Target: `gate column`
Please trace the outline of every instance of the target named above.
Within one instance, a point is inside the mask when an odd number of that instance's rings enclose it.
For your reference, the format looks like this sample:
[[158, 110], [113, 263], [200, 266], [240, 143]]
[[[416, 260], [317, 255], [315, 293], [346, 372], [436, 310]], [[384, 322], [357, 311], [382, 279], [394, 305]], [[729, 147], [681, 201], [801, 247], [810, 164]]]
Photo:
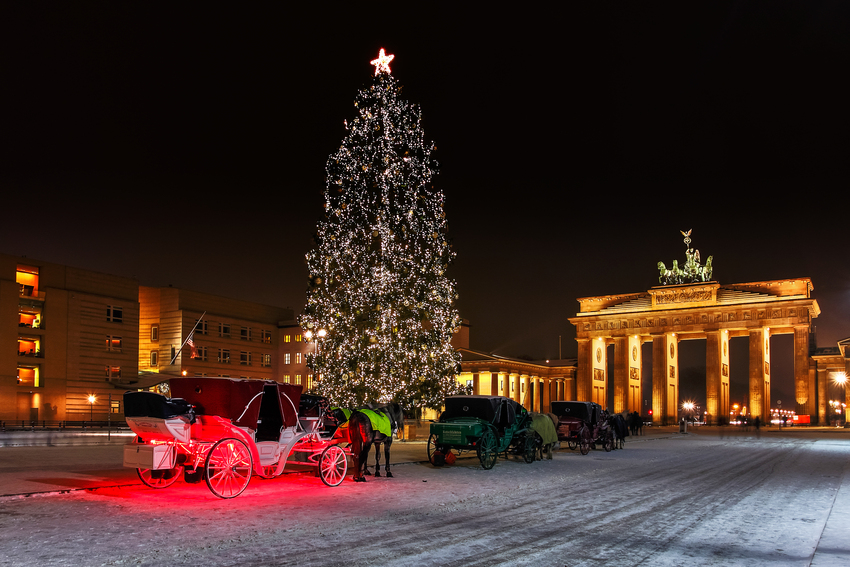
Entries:
[[817, 406], [818, 402], [814, 398], [814, 392], [810, 392], [809, 386], [810, 350], [809, 341], [810, 329], [808, 325], [794, 327], [794, 369], [796, 413], [813, 415], [816, 411], [820, 417], [820, 412]]
[[513, 374], [513, 389], [514, 389], [512, 397], [513, 400], [521, 404], [522, 400], [521, 377], [519, 373]]
[[529, 375], [523, 375], [523, 382], [524, 390], [522, 394], [522, 404], [525, 409], [531, 411], [532, 407], [532, 402], [530, 398], [530, 391], [531, 381]]
[[642, 388], [642, 353], [641, 342], [638, 335], [629, 336], [627, 353], [629, 374], [628, 378], [627, 403], [627, 410], [630, 412], [641, 412]]
[[593, 345], [595, 341], [591, 339], [577, 339], [578, 346], [576, 380], [576, 401], [591, 401], [593, 367], [591, 361], [593, 358]]
[[614, 375], [613, 379], [614, 399], [613, 413], [621, 413], [627, 409], [627, 397], [629, 382], [629, 357], [628, 353], [629, 337], [617, 337], [613, 339], [614, 345]]
[[532, 411], [540, 412], [541, 396], [541, 388], [542, 384], [539, 376], [533, 376], [532, 379], [534, 384], [533, 393], [533, 402]]
[[769, 328], [751, 329], [749, 335], [749, 365], [750, 415], [758, 417], [764, 422], [769, 421], [770, 399], [770, 373]]
[[828, 400], [828, 370], [825, 368], [819, 368], [816, 370], [817, 376], [818, 402], [817, 406], [818, 424], [821, 425], [829, 425]]
[[713, 331], [707, 333], [706, 354], [706, 389], [707, 411], [709, 420], [716, 422], [721, 418], [725, 419], [729, 414], [729, 364], [728, 331]]

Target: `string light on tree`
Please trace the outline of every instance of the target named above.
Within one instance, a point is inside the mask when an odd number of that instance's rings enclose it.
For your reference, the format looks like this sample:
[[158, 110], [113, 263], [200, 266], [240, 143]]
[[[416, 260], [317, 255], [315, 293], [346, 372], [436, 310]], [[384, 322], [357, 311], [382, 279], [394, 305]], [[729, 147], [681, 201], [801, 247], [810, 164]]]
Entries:
[[307, 333], [326, 329], [321, 349], [308, 355], [308, 366], [321, 378], [314, 388], [337, 404], [353, 406], [372, 401], [397, 401], [403, 404], [439, 408], [446, 396], [462, 391], [454, 377], [460, 364], [459, 354], [449, 345], [453, 332], [462, 322], [453, 303], [456, 298], [455, 283], [445, 274], [454, 257], [447, 235], [443, 193], [432, 184], [437, 171], [433, 144], [425, 142], [420, 108], [399, 98], [400, 87], [388, 68], [394, 56], [381, 51], [371, 63], [377, 68], [371, 83], [360, 90], [355, 99], [356, 116], [344, 124], [347, 131], [340, 147], [326, 162], [325, 218], [318, 223], [314, 248], [306, 255], [309, 274], [307, 304], [299, 322]]

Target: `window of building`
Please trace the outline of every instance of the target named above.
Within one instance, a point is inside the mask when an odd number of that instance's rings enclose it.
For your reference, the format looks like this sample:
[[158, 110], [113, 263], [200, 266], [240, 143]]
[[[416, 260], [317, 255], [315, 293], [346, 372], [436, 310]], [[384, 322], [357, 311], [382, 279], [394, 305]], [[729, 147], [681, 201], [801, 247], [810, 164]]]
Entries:
[[301, 364], [302, 360], [302, 353], [300, 352], [296, 352], [295, 354], [296, 364]]
[[290, 343], [291, 341], [291, 335], [285, 335], [284, 340], [285, 343]]
[[105, 369], [106, 377], [110, 379], [120, 378], [121, 374], [121, 370], [120, 366], [106, 366]]
[[150, 340], [153, 341], [158, 341], [159, 337], [159, 332], [158, 325], [151, 325], [150, 332]]
[[284, 356], [284, 364], [289, 365], [291, 362], [291, 353], [285, 353]]
[[17, 366], [17, 383], [19, 386], [38, 387], [42, 387], [43, 385], [40, 379], [38, 366]]
[[150, 351], [150, 367], [154, 367], [158, 366], [158, 351]]
[[112, 400], [110, 403], [110, 413], [115, 414], [121, 413], [120, 412], [120, 401], [118, 400]]
[[302, 335], [299, 334], [294, 336], [295, 342], [301, 342], [302, 340]]
[[197, 334], [206, 335], [208, 334], [208, 326], [206, 320], [197, 320], [196, 323], [195, 331]]
[[122, 350], [122, 337], [113, 335], [106, 335], [106, 351], [121, 352]]
[[230, 324], [223, 323], [219, 323], [219, 337], [230, 338], [231, 334]]
[[37, 267], [18, 265], [16, 273], [16, 281], [19, 285], [20, 291], [20, 295], [26, 297], [39, 297], [39, 290], [38, 286], [39, 278], [39, 270]]
[[21, 300], [21, 304], [19, 306], [19, 327], [28, 328], [43, 328], [42, 323], [42, 316], [41, 307], [36, 305], [32, 304], [31, 300]]
[[193, 358], [200, 361], [206, 362], [208, 359], [208, 348], [205, 346], [196, 346], [193, 354]]
[[288, 384], [290, 383], [290, 375], [286, 374], [283, 377], [283, 381]]
[[218, 349], [218, 362], [228, 364], [230, 363], [230, 351], [227, 349]]
[[26, 337], [18, 336], [18, 356], [38, 357], [42, 357], [43, 355], [41, 348], [41, 340], [37, 337]]
[[108, 305], [106, 309], [106, 319], [108, 322], [121, 323], [123, 322], [123, 307]]
[[251, 365], [252, 363], [252, 352], [242, 351], [240, 353], [240, 364], [243, 365]]
[[262, 366], [265, 367], [271, 367], [271, 354], [263, 354], [262, 357]]
[[271, 342], [271, 332], [266, 330], [262, 330], [261, 333], [261, 339], [263, 343], [270, 344]]
[[246, 327], [242, 326], [240, 330], [240, 339], [242, 340], [246, 340], [250, 341], [251, 339], [251, 329], [250, 327]]
[[300, 375], [295, 375], [295, 384], [297, 385], [301, 385], [302, 376], [299, 374]]

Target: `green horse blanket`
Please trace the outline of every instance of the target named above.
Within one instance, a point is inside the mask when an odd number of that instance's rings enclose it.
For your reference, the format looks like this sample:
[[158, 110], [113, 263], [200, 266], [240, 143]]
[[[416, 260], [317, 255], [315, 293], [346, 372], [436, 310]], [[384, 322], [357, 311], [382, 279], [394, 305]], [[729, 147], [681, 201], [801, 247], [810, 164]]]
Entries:
[[358, 411], [368, 416], [371, 422], [373, 430], [378, 431], [388, 437], [392, 435], [392, 425], [388, 416], [382, 412], [378, 412], [368, 409], [359, 409]]

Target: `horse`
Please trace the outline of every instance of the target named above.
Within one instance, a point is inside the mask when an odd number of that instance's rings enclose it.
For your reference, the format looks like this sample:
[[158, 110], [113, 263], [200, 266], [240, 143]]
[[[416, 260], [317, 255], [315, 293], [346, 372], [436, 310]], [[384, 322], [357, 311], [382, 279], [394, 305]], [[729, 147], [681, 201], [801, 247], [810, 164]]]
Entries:
[[[376, 467], [375, 476], [380, 478], [380, 449], [377, 445], [383, 445], [385, 456], [384, 474], [389, 478], [393, 477], [390, 468], [390, 450], [393, 435], [402, 427], [404, 418], [401, 406], [397, 402], [372, 408], [360, 408], [353, 411], [348, 421], [349, 433], [354, 473], [353, 481], [358, 482], [366, 482], [368, 453], [372, 445], [376, 444]], [[389, 426], [382, 432], [377, 426], [373, 425], [373, 417], [386, 417]], [[370, 416], [370, 412], [377, 415]]]
[[629, 435], [629, 431], [624, 417], [620, 414], [615, 414], [609, 417], [609, 423], [611, 424], [614, 435], [614, 448], [623, 449], [625, 444], [625, 437]]

